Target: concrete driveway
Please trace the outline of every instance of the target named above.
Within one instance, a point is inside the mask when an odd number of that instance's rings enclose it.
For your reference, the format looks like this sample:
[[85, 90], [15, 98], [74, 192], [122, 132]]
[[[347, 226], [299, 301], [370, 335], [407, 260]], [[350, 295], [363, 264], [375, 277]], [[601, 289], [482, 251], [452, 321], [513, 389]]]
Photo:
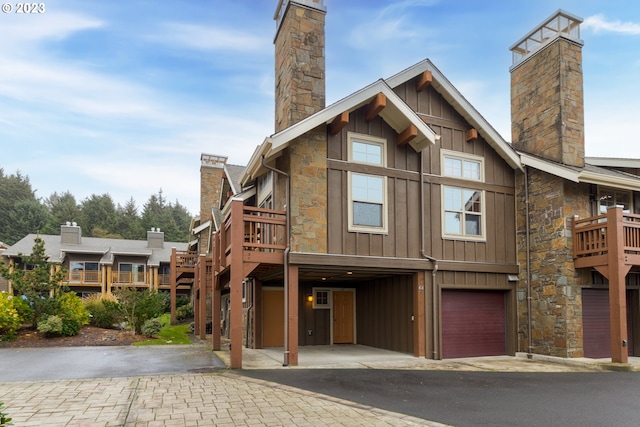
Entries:
[[167, 374], [181, 374], [211, 371], [220, 368], [225, 368], [225, 364], [204, 344], [159, 346], [93, 347], [22, 348], [10, 348], [0, 349], [0, 382], [9, 381], [18, 381], [121, 377]]

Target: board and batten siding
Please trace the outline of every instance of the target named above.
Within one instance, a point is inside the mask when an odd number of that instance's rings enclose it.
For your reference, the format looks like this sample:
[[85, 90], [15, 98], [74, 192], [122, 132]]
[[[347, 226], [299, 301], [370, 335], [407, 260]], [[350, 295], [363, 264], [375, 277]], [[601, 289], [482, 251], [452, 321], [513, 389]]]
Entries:
[[[441, 137], [439, 143], [417, 154], [409, 145], [396, 147], [396, 132], [379, 116], [368, 122], [364, 120], [364, 107], [351, 113], [349, 123], [340, 133], [328, 137], [327, 158], [328, 205], [327, 220], [327, 247], [330, 254], [408, 258], [420, 258], [420, 199], [420, 156], [423, 156], [425, 252], [437, 259], [489, 263], [516, 264], [515, 231], [515, 172], [482, 137], [467, 143], [465, 135], [470, 126], [431, 86], [418, 94], [415, 90], [415, 82], [411, 81], [394, 89]], [[388, 233], [379, 234], [348, 231], [348, 171], [387, 176]], [[486, 237], [484, 241], [442, 238], [442, 208], [441, 198], [442, 184], [484, 190]], [[385, 168], [348, 162], [348, 131], [383, 138], [387, 141], [387, 164]], [[484, 182], [477, 183], [441, 176], [441, 149], [479, 156], [484, 159]]]

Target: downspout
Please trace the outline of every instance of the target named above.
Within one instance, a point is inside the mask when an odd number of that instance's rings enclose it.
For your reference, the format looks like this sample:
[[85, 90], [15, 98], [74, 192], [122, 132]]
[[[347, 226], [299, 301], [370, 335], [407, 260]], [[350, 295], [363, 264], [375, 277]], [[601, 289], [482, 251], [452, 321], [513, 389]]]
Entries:
[[291, 244], [290, 219], [290, 176], [285, 172], [264, 164], [265, 155], [261, 155], [261, 166], [273, 172], [281, 175], [285, 177], [285, 202], [287, 243], [284, 253], [284, 320], [284, 344], [285, 342], [283, 366], [288, 366], [289, 353], [288, 346], [289, 337], [288, 336], [288, 324], [287, 326], [289, 310], [288, 305], [289, 294], [288, 290], [289, 284], [289, 277], [288, 273], [289, 261], [289, 256]]
[[528, 166], [524, 165], [525, 195], [525, 217], [526, 235], [526, 261], [527, 265], [526, 269], [527, 281], [527, 306], [528, 350], [528, 357], [532, 358], [532, 327], [531, 323], [532, 319], [531, 310], [531, 284], [530, 253], [530, 230], [529, 207], [529, 197], [528, 174]]
[[[437, 294], [436, 285], [436, 276], [438, 269], [438, 261], [435, 257], [430, 256], [425, 253], [425, 244], [424, 231], [425, 227], [424, 190], [424, 179], [423, 181], [424, 170], [423, 166], [424, 162], [422, 152], [420, 158], [420, 218], [420, 230], [421, 242], [420, 255], [433, 263], [432, 276], [432, 339], [432, 345], [433, 347], [432, 356], [434, 360], [438, 360], [437, 345], [437, 309], [436, 298]], [[427, 302], [425, 292], [425, 307]]]

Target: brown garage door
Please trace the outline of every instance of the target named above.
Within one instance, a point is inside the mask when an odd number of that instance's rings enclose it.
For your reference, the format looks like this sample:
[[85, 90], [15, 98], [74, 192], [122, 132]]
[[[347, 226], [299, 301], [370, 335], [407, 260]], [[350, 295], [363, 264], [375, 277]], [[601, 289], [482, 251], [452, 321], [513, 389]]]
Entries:
[[479, 356], [506, 355], [506, 303], [505, 292], [499, 291], [478, 291], [442, 290], [442, 346], [443, 358], [472, 357]]
[[[583, 339], [584, 353], [585, 357], [594, 358], [607, 358], [611, 357], [610, 327], [609, 306], [609, 297], [608, 290], [604, 289], [583, 289], [582, 294], [583, 316]], [[629, 342], [629, 356], [633, 355], [632, 328], [632, 319], [631, 315], [632, 311], [629, 302], [631, 293], [627, 292], [627, 323]]]

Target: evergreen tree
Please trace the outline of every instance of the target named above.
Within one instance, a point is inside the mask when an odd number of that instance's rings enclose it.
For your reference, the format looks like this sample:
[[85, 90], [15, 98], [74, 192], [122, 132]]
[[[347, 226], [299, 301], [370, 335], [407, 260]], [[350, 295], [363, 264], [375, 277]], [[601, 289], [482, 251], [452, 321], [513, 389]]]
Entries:
[[39, 203], [29, 181], [28, 177], [23, 177], [19, 171], [12, 175], [5, 175], [4, 170], [0, 167], [0, 241], [11, 245], [30, 233], [36, 233], [45, 225], [42, 221], [45, 215], [42, 210], [37, 207]]
[[0, 275], [11, 281], [15, 295], [24, 295], [27, 299], [33, 309], [33, 315], [32, 324], [37, 324], [40, 318], [51, 311], [52, 305], [55, 301], [50, 295], [53, 294], [54, 297], [64, 291], [61, 284], [65, 278], [65, 272], [62, 270], [55, 272], [54, 264], [49, 262], [45, 253], [45, 246], [44, 241], [39, 237], [34, 238], [34, 245], [31, 254], [17, 254], [21, 259], [23, 265], [13, 269], [3, 263], [0, 263]]
[[142, 226], [141, 219], [138, 214], [138, 209], [132, 197], [124, 206], [125, 207], [118, 206], [117, 212], [118, 216], [118, 224], [117, 229], [123, 238], [133, 240], [142, 240], [146, 238], [144, 226]]
[[[103, 237], [106, 235], [118, 235], [117, 228], [118, 219], [115, 205], [110, 195], [106, 193], [102, 195], [93, 194], [82, 202], [80, 208], [80, 219], [78, 223], [82, 228], [84, 234], [89, 237], [97, 237], [96, 235]], [[94, 235], [94, 228], [96, 229]]]
[[60, 234], [60, 227], [67, 222], [77, 222], [80, 217], [80, 209], [75, 198], [69, 191], [59, 194], [55, 192], [47, 199], [45, 203], [49, 210], [50, 214], [49, 220], [42, 230], [42, 234], [55, 235]]

